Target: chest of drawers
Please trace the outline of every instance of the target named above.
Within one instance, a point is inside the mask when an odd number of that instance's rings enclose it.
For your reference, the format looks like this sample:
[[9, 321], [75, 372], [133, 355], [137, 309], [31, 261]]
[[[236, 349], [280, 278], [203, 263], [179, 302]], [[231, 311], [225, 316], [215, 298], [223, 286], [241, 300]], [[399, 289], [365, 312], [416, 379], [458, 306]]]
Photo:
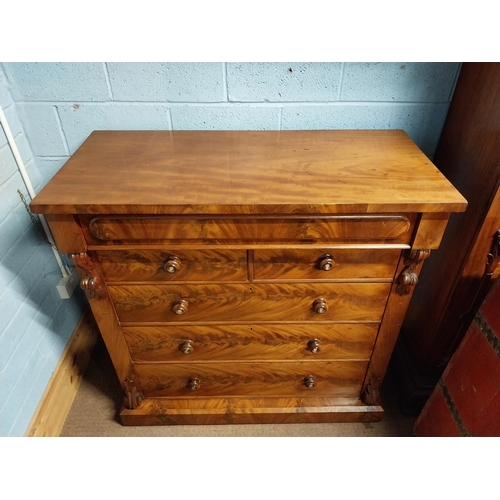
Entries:
[[383, 412], [378, 391], [424, 259], [438, 246], [451, 212], [465, 210], [466, 202], [402, 131], [132, 132], [98, 131], [93, 133], [31, 203], [33, 212], [45, 213], [60, 252], [68, 252], [77, 269], [126, 398], [120, 416], [124, 425], [364, 421], [380, 420]]

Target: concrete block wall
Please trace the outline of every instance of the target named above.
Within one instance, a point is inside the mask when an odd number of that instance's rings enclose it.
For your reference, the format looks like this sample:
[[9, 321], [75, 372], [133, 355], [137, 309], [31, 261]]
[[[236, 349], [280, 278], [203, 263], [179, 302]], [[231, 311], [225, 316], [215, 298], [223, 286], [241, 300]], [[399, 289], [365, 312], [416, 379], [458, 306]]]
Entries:
[[[55, 288], [61, 274], [50, 247], [46, 244], [40, 231], [33, 225], [17, 191], [21, 191], [29, 203], [30, 199], [2, 127], [0, 127], [0, 436], [20, 436], [24, 434], [43, 393], [85, 305], [83, 294], [79, 291], [72, 300], [61, 300]], [[0, 102], [36, 192], [44, 183], [22, 125], [17, 116], [17, 104], [13, 101], [4, 75], [0, 69]]]
[[403, 128], [428, 156], [432, 157], [445, 119], [459, 69], [460, 63], [208, 63], [4, 63], [5, 71], [12, 85], [12, 97], [18, 103], [20, 115], [43, 180], [57, 170], [94, 129], [346, 129]]
[[[460, 63], [207, 63], [3, 63], [2, 103], [37, 191], [54, 175], [93, 130], [126, 129], [240, 129], [284, 130], [293, 129], [404, 129], [429, 157], [433, 156], [446, 116], [460, 68]], [[77, 319], [83, 301], [81, 296], [69, 301], [61, 301], [56, 295], [57, 269], [49, 248], [41, 242], [17, 196], [16, 189], [22, 185], [8, 148], [0, 144], [0, 158], [2, 270], [0, 305], [1, 334], [0, 339], [0, 435], [21, 435], [36, 406], [58, 356]]]

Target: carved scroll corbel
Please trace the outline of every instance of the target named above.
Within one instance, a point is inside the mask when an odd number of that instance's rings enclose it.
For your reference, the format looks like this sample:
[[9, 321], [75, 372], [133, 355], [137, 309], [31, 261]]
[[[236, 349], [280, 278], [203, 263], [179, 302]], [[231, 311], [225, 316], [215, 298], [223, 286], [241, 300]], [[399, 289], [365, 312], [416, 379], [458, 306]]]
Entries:
[[412, 288], [418, 283], [418, 276], [416, 270], [417, 266], [424, 260], [428, 258], [430, 254], [430, 250], [412, 250], [411, 252], [404, 262], [405, 267], [397, 279], [398, 284], [396, 290], [399, 295], [405, 295], [410, 293]]
[[107, 296], [102, 280], [97, 271], [93, 262], [87, 253], [76, 253], [74, 254], [70, 254], [70, 258], [75, 265], [81, 270], [83, 275], [84, 275], [80, 281], [81, 288], [86, 292], [89, 299], [94, 299], [101, 300]]
[[140, 406], [144, 399], [142, 392], [137, 388], [137, 385], [133, 379], [127, 378], [123, 383], [124, 388], [125, 392], [125, 399], [124, 404], [126, 408], [130, 409], [134, 409]]
[[379, 393], [379, 389], [381, 378], [380, 376], [375, 375], [370, 377], [369, 381], [362, 394], [361, 395], [361, 399], [364, 404], [368, 405], [373, 406], [378, 404], [380, 395]]

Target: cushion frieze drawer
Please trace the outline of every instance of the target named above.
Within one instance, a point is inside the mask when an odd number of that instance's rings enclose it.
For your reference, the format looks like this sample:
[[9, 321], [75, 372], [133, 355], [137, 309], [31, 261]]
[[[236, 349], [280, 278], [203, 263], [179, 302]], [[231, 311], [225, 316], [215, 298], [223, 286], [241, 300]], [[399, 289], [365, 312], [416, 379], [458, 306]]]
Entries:
[[301, 321], [380, 322], [390, 288], [390, 284], [380, 283], [340, 283], [330, 284], [318, 283], [313, 285], [309, 284], [253, 284], [249, 285], [237, 284], [177, 285], [128, 285], [108, 287], [119, 319], [123, 323], [187, 322], [208, 322], [279, 321], [296, 322]]
[[400, 255], [401, 249], [382, 249], [378, 248], [368, 249], [351, 248], [347, 249], [317, 248], [319, 249], [258, 249], [254, 251], [254, 280], [330, 280], [369, 279], [392, 279]]
[[103, 274], [108, 282], [145, 281], [157, 281], [161, 282], [176, 281], [247, 281], [247, 252], [243, 250], [218, 250], [212, 249], [190, 250], [167, 249], [165, 250], [126, 250], [98, 251], [97, 254]]
[[123, 331], [133, 360], [144, 362], [179, 362], [253, 360], [310, 360], [319, 359], [342, 360], [369, 360], [378, 329], [378, 324], [327, 324], [317, 325], [305, 324], [281, 325], [184, 325], [153, 327], [149, 326], [133, 327], [125, 327]]
[[91, 244], [129, 244], [149, 242], [168, 242], [172, 244], [249, 244], [310, 243], [369, 242], [399, 244], [409, 244], [416, 221], [415, 214], [383, 214], [347, 215], [315, 215], [299, 216], [285, 215], [252, 217], [246, 216], [221, 217], [211, 216], [110, 216], [102, 217], [80, 216], [80, 221], [87, 241]]
[[192, 397], [215, 396], [229, 397], [236, 396], [318, 396], [355, 395], [359, 393], [368, 362], [361, 361], [320, 361], [316, 362], [286, 363], [264, 363], [180, 364], [136, 364], [135, 368], [145, 397]]

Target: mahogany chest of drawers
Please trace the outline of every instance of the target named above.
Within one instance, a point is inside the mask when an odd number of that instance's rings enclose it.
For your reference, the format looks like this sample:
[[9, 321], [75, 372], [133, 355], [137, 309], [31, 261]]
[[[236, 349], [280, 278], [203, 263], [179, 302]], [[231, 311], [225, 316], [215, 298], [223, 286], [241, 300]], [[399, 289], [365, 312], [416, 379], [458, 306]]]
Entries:
[[126, 131], [95, 131], [31, 203], [32, 211], [45, 214], [59, 249], [71, 255], [126, 397], [121, 417], [124, 425], [367, 421], [379, 420], [384, 415], [378, 392], [423, 261], [438, 247], [451, 212], [463, 211], [467, 203], [403, 131]]

